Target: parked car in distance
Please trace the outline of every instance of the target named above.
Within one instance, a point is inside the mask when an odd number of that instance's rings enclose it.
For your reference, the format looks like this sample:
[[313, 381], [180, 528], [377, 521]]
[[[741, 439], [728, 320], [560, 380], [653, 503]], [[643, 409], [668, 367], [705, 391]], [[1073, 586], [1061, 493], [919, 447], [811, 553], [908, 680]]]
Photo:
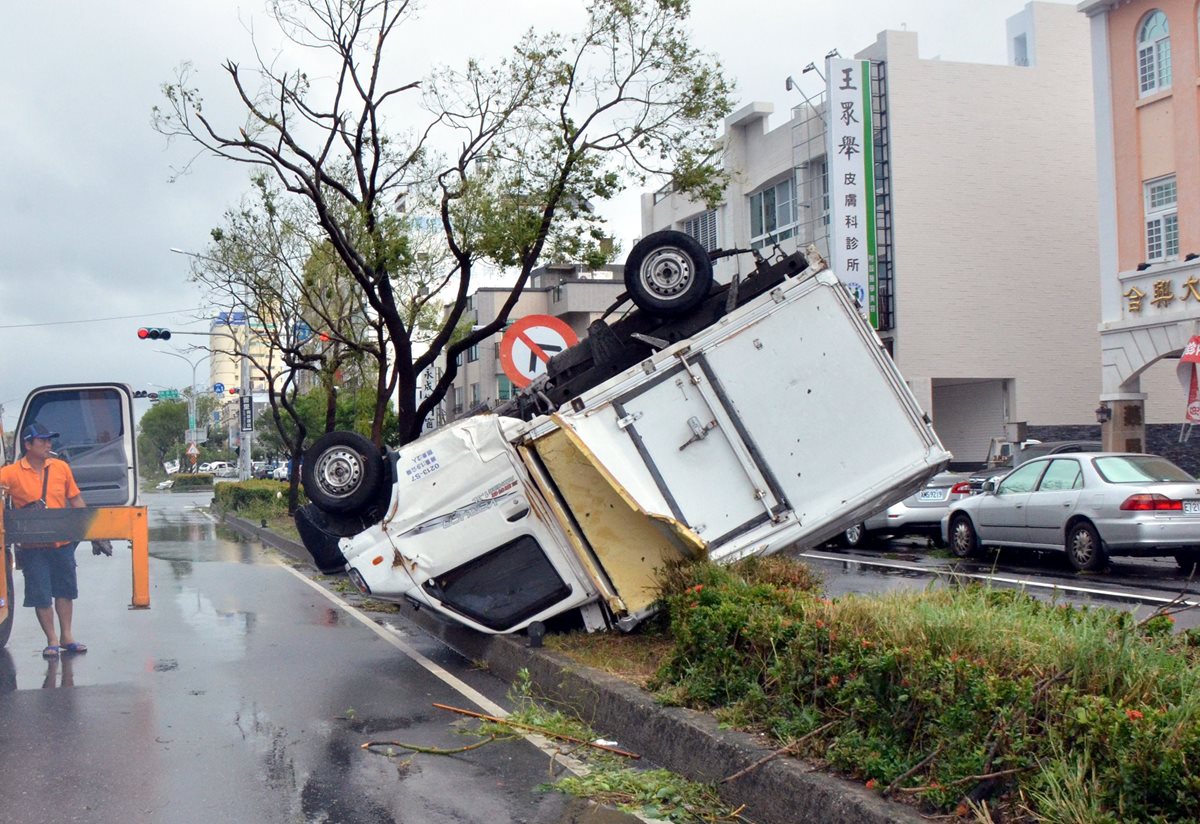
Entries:
[[289, 475], [289, 462], [283, 461], [276, 465], [271, 471], [271, 479], [288, 481]]
[[909, 497], [868, 518], [865, 522], [851, 527], [840, 536], [839, 544], [848, 547], [856, 547], [875, 537], [896, 537], [904, 535], [922, 535], [933, 539], [936, 544], [943, 546], [941, 528], [943, 518], [951, 504], [971, 494], [967, 473], [943, 472], [934, 476], [925, 486]]
[[976, 555], [983, 546], [1009, 546], [1066, 551], [1068, 561], [1078, 570], [1095, 571], [1106, 567], [1110, 555], [1173, 556], [1182, 568], [1191, 569], [1200, 559], [1200, 482], [1182, 469], [1160, 456], [1131, 453], [1080, 452], [1052, 455], [1027, 461], [1004, 477], [985, 481], [983, 492], [952, 504], [943, 521], [943, 538], [958, 557]]
[[1054, 454], [1102, 451], [1103, 445], [1100, 441], [1080, 440], [1067, 440], [1063, 441], [1027, 441], [1011, 451], [1007, 450], [996, 457], [996, 464], [990, 460], [987, 468], [970, 473], [969, 481], [972, 493], [980, 492], [985, 482], [991, 478], [1001, 478], [1015, 468], [1032, 459]]

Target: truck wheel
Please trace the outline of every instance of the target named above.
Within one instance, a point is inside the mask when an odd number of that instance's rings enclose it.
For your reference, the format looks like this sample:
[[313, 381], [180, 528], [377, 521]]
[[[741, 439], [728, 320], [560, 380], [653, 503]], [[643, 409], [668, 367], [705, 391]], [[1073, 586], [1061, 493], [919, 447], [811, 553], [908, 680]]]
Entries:
[[712, 265], [707, 253], [696, 239], [682, 232], [671, 230], [664, 230], [649, 234], [634, 246], [627, 257], [624, 272], [625, 286], [634, 303], [641, 309], [651, 314], [667, 317], [684, 315], [696, 308], [708, 295], [712, 285]]
[[368, 439], [354, 432], [338, 431], [324, 434], [304, 454], [301, 470], [301, 479], [304, 490], [311, 502], [321, 509], [331, 513], [352, 514], [364, 508], [374, 500], [385, 477], [383, 457], [379, 449]]
[[5, 646], [10, 636], [16, 611], [13, 584], [13, 573], [11, 563], [6, 563], [5, 575], [6, 575], [8, 599], [8, 614], [6, 619], [0, 625], [0, 650]]

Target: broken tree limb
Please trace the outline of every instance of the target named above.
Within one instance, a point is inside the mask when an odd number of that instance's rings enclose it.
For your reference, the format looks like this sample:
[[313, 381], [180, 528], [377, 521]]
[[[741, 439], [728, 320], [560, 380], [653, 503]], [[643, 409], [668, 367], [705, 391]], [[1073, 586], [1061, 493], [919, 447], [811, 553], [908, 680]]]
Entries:
[[730, 783], [757, 769], [768, 762], [776, 758], [789, 753], [810, 738], [826, 730], [838, 722], [833, 721], [813, 730], [785, 746], [772, 752], [739, 771], [722, 779], [719, 783]]
[[458, 748], [448, 749], [433, 747], [428, 747], [397, 741], [371, 741], [363, 743], [359, 748], [374, 752], [376, 751], [372, 748], [384, 746], [403, 748], [414, 752], [441, 755], [449, 755], [467, 752], [481, 747], [495, 740], [495, 736], [491, 735], [485, 740]]
[[634, 753], [606, 745], [581, 739], [538, 727], [443, 704], [433, 703], [433, 707], [484, 720], [501, 724], [556, 739], [584, 745], [600, 750], [635, 760], [642, 758], [639, 754]]

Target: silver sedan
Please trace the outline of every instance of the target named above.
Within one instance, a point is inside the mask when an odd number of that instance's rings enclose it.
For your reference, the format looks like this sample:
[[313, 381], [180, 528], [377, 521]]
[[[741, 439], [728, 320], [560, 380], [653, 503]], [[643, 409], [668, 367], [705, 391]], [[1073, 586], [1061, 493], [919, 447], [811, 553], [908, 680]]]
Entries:
[[958, 557], [976, 555], [982, 546], [1008, 546], [1065, 550], [1069, 561], [1077, 570], [1103, 570], [1110, 555], [1173, 555], [1182, 568], [1189, 569], [1200, 559], [1200, 482], [1168, 460], [1154, 455], [1095, 452], [1046, 457], [1025, 463], [1000, 480], [987, 482], [982, 493], [952, 504], [942, 523], [943, 537]]

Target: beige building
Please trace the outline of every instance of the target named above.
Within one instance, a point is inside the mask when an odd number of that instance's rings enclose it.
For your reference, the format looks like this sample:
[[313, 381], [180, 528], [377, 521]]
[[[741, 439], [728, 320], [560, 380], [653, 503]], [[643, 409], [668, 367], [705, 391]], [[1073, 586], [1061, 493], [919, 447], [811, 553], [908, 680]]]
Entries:
[[[609, 266], [591, 271], [573, 263], [542, 267], [534, 271], [509, 317], [509, 324], [529, 315], [549, 315], [563, 320], [580, 339], [585, 338], [588, 325], [608, 308], [624, 290], [622, 266]], [[492, 406], [511, 397], [514, 387], [501, 366], [500, 357], [501, 333], [471, 348], [460, 356], [456, 378], [444, 401], [446, 420], [460, 417], [485, 404]], [[510, 295], [510, 289], [501, 287], [482, 287], [469, 298], [468, 314], [476, 325], [483, 325], [496, 318], [502, 305]]]
[[1112, 410], [1112, 421], [1104, 427], [1106, 445], [1119, 449], [1142, 449], [1167, 455], [1193, 471], [1200, 467], [1200, 456], [1177, 443], [1188, 396], [1175, 375], [1180, 355], [1191, 338], [1200, 334], [1200, 47], [1196, 0], [1088, 0], [1078, 6], [1090, 22], [1096, 103], [1096, 144], [1098, 148], [1101, 324], [1103, 400]]
[[[947, 445], [961, 462], [983, 461], [991, 437], [1096, 437], [1099, 347], [1097, 337], [1095, 159], [1088, 27], [1071, 5], [1033, 1], [1007, 23], [1009, 65], [970, 64], [919, 58], [917, 32], [886, 31], [855, 57], [871, 61], [878, 258], [878, 331]], [[667, 191], [643, 196], [642, 230], [679, 228], [712, 247], [792, 250], [813, 241], [827, 255], [830, 220], [839, 216], [828, 195], [825, 98], [812, 71], [787, 84], [803, 99], [786, 123], [770, 125], [771, 105], [751, 102], [726, 121], [725, 162], [732, 179], [724, 203], [714, 211]], [[748, 267], [745, 255], [718, 262], [718, 278]]]

